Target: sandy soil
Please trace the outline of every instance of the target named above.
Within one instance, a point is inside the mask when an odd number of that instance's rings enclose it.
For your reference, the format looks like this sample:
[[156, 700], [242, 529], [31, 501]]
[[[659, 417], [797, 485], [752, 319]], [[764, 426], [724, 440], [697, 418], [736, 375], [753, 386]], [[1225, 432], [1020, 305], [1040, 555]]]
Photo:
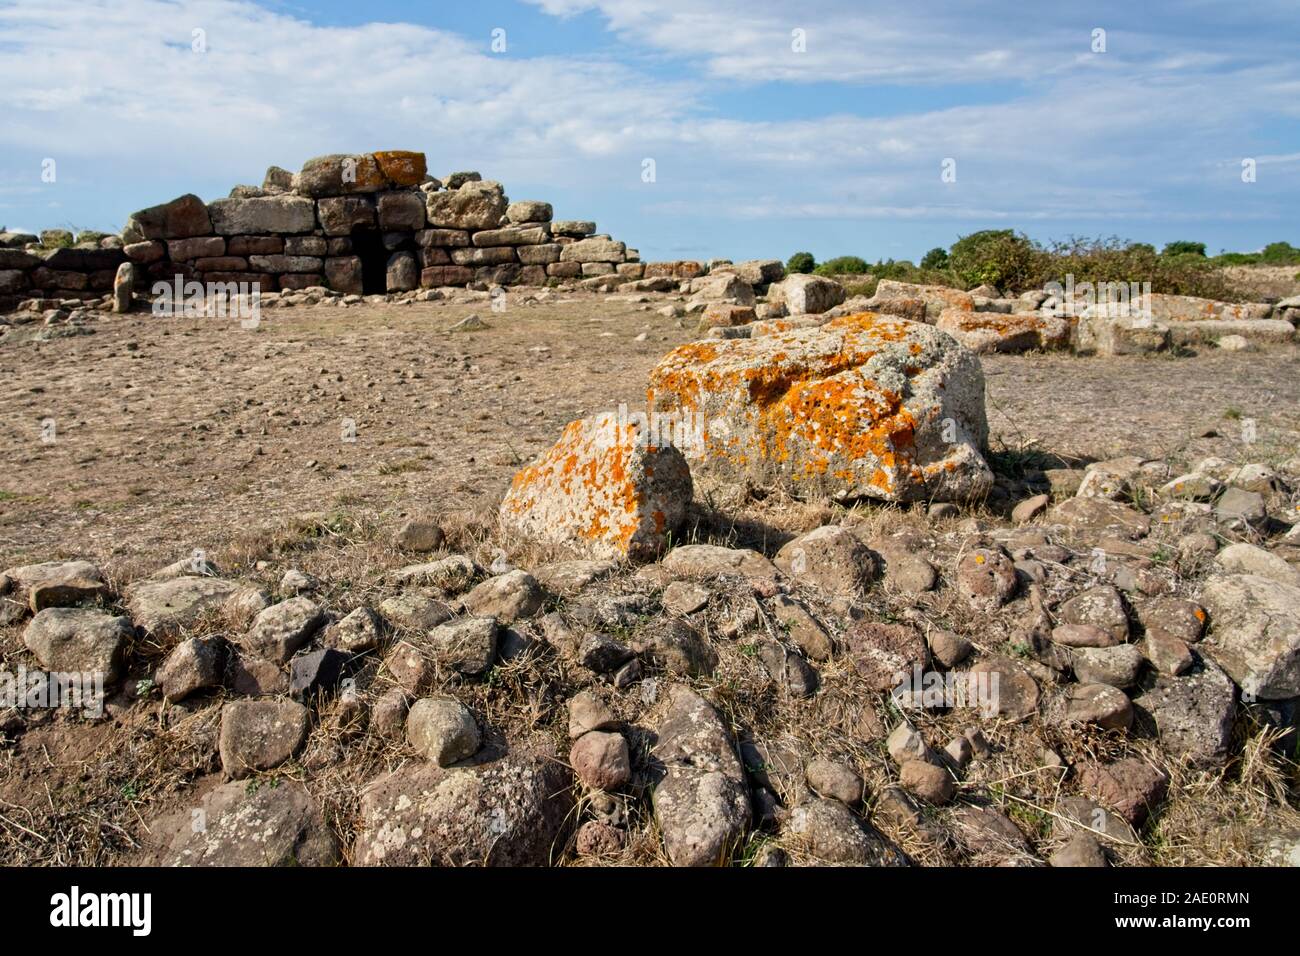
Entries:
[[[604, 410], [643, 408], [645, 376], [662, 354], [695, 335], [648, 305], [582, 295], [490, 313], [487, 303], [267, 310], [258, 330], [241, 329], [237, 322], [138, 315], [98, 320], [93, 335], [0, 345], [0, 398], [6, 426], [0, 434], [0, 560], [2, 566], [66, 556], [168, 563], [197, 549], [214, 549], [235, 531], [255, 528], [301, 512], [341, 508], [397, 523], [405, 512], [486, 508], [497, 501], [520, 464], [550, 445], [568, 420]], [[1126, 453], [1239, 456], [1244, 419], [1254, 419], [1259, 444], [1251, 457], [1273, 460], [1300, 446], [1300, 385], [1294, 348], [1248, 354], [1207, 351], [1184, 358], [1104, 359], [1061, 356], [998, 356], [985, 358], [989, 413], [995, 444], [1033, 447], [1066, 457], [1097, 458]], [[449, 326], [475, 311], [492, 327], [477, 333], [448, 333]], [[42, 440], [42, 421], [54, 420], [54, 441]], [[356, 440], [344, 441], [350, 419]]]

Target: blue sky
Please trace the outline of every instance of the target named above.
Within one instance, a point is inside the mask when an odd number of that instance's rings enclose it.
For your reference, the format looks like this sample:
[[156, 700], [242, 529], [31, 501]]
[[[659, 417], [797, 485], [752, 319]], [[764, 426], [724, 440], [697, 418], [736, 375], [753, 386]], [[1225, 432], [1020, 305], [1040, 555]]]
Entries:
[[[589, 218], [651, 258], [788, 256], [792, 251], [918, 259], [925, 250], [981, 228], [1018, 228], [1041, 240], [1109, 234], [1154, 243], [1190, 237], [1218, 249], [1252, 250], [1277, 239], [1300, 245], [1300, 8], [1293, 0], [1076, 4], [939, 0], [903, 5], [829, 0], [800, 4], [753, 0], [494, 0], [472, 4], [394, 0], [304, 3], [215, 0], [0, 0], [0, 83], [6, 106], [0, 130], [0, 226], [118, 229], [132, 210], [191, 191], [212, 200], [239, 183], [259, 183], [268, 164], [295, 168], [313, 154], [390, 148], [424, 149], [434, 175], [468, 167], [503, 182], [512, 198], [549, 199], [561, 218]], [[1245, 159], [1254, 160], [1255, 182], [1241, 181]], [[41, 180], [46, 159], [56, 161], [54, 182]], [[493, 30], [504, 30], [505, 51], [492, 50]], [[646, 159], [654, 160], [655, 181], [642, 181]], [[1105, 30], [1105, 52], [1095, 50], [1095, 30]], [[194, 30], [203, 30], [204, 51], [193, 50]], [[957, 175], [943, 182], [945, 159]]]

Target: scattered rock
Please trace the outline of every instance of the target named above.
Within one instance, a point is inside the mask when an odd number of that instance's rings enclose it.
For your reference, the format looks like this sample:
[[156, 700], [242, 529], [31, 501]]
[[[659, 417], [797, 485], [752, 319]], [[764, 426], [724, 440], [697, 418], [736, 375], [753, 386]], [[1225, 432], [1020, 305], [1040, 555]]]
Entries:
[[1300, 696], [1300, 588], [1258, 575], [1246, 574], [1212, 579], [1203, 589], [1202, 599], [1211, 616], [1211, 632], [1201, 647], [1245, 692], [1269, 701]]
[[470, 711], [458, 701], [448, 698], [425, 698], [416, 701], [410, 708], [406, 724], [407, 739], [414, 749], [429, 760], [441, 767], [445, 767], [471, 756], [478, 751], [481, 739], [479, 729]]
[[390, 865], [395, 866], [543, 866], [558, 858], [573, 802], [571, 775], [550, 744], [539, 740], [513, 745], [505, 757], [473, 767], [442, 768], [433, 763], [410, 763], [370, 783], [361, 795], [359, 832], [353, 850], [353, 863], [362, 866]]
[[677, 866], [718, 865], [725, 862], [741, 840], [752, 816], [743, 770], [730, 735], [713, 707], [683, 684], [667, 688], [665, 713], [658, 725], [657, 742], [651, 755], [657, 782], [652, 794], [652, 803], [670, 861]]
[[199, 691], [221, 686], [225, 675], [228, 646], [225, 640], [219, 637], [194, 637], [181, 642], [176, 646], [156, 672], [155, 679], [166, 700], [173, 702], [179, 701]]
[[241, 644], [254, 653], [278, 663], [286, 663], [300, 647], [306, 644], [325, 621], [326, 617], [321, 608], [306, 597], [294, 597], [267, 608], [258, 614], [249, 632], [240, 639]]
[[534, 616], [542, 607], [545, 601], [545, 592], [533, 576], [521, 570], [514, 570], [481, 582], [464, 597], [464, 605], [473, 614], [497, 619], [501, 623], [509, 624], [518, 620]]
[[309, 711], [299, 703], [289, 700], [260, 699], [235, 701], [225, 704], [222, 709], [219, 736], [219, 751], [224, 774], [230, 779], [238, 780], [258, 771], [269, 770], [283, 763], [293, 755], [306, 739], [309, 723]]
[[101, 675], [105, 685], [113, 684], [120, 678], [127, 644], [135, 636], [129, 618], [112, 615], [97, 609], [50, 607], [37, 613], [24, 631], [23, 642], [45, 669], [52, 671], [70, 673], [74, 672]]
[[586, 786], [595, 790], [615, 791], [626, 785], [631, 778], [629, 751], [626, 739], [620, 733], [592, 730], [579, 738], [573, 745], [570, 752], [570, 763], [577, 778]]

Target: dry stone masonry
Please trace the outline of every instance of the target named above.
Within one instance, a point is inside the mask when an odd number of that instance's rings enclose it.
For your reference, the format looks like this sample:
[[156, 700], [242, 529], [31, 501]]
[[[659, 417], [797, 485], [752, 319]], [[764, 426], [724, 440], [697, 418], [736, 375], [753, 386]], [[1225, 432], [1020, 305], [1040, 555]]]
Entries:
[[353, 155], [336, 154], [309, 159], [297, 174], [272, 166], [260, 187], [236, 186], [229, 197], [206, 203], [191, 193], [132, 214], [119, 236], [84, 234], [76, 243], [70, 234], [37, 236], [5, 233], [0, 242], [0, 296], [12, 307], [20, 298], [97, 299], [125, 284], [143, 292], [157, 282], [247, 283], [267, 292], [321, 287], [342, 294], [383, 294], [480, 282], [492, 285], [544, 285], [553, 280], [615, 275], [629, 282], [645, 275], [636, 250], [597, 232], [594, 221], [554, 220], [551, 204], [533, 200], [511, 202], [500, 183], [483, 180], [477, 172], [452, 173], [443, 182], [427, 174], [425, 154], [405, 150]]

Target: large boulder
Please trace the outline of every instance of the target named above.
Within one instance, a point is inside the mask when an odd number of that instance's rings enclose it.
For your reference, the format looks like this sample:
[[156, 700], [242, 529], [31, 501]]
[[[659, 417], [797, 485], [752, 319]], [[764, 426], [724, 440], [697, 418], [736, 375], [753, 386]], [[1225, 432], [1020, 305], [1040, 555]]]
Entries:
[[234, 582], [218, 578], [189, 575], [169, 579], [149, 580], [136, 583], [127, 591], [127, 605], [135, 624], [148, 633], [188, 627], [196, 623], [205, 615], [222, 609], [240, 590], [240, 586]]
[[24, 631], [23, 642], [44, 667], [52, 671], [101, 674], [106, 685], [115, 682], [121, 674], [125, 649], [134, 632], [129, 619], [92, 608], [52, 608], [38, 612]]
[[218, 199], [209, 204], [213, 231], [222, 236], [260, 234], [295, 234], [312, 232], [316, 226], [316, 204], [306, 197], [286, 195], [274, 195], [264, 197], [245, 199]]
[[937, 327], [951, 335], [965, 346], [978, 353], [1063, 350], [1069, 347], [1071, 335], [1071, 322], [1063, 317], [1040, 313], [1008, 314], [970, 311], [957, 308], [948, 308], [939, 315]]
[[1212, 579], [1203, 590], [1201, 600], [1210, 614], [1210, 635], [1200, 646], [1242, 689], [1243, 693], [1262, 699], [1279, 700], [1300, 696], [1300, 587], [1254, 574], [1237, 574]]
[[370, 154], [331, 154], [307, 160], [293, 181], [294, 190], [302, 196], [314, 198], [352, 194], [377, 192], [387, 184], [376, 157]]
[[1156, 293], [1152, 293], [1147, 297], [1150, 307], [1150, 317], [1157, 321], [1178, 322], [1217, 320], [1235, 321], [1269, 319], [1272, 312], [1272, 306], [1262, 303], [1229, 303], [1190, 296]]
[[426, 209], [429, 227], [436, 228], [467, 230], [493, 229], [501, 224], [508, 207], [508, 200], [499, 183], [488, 181], [476, 182], [467, 182], [458, 189], [427, 194]]
[[169, 202], [135, 212], [130, 216], [122, 234], [123, 241], [128, 244], [145, 240], [174, 239], [210, 235], [213, 230], [207, 207], [197, 195], [187, 194]]
[[150, 844], [142, 863], [151, 866], [331, 866], [339, 862], [339, 848], [318, 804], [302, 784], [292, 780], [278, 780], [275, 786], [250, 787], [246, 782], [235, 781], [218, 786], [205, 794], [195, 807], [186, 806], [149, 822]]
[[659, 553], [683, 521], [692, 493], [691, 474], [681, 451], [653, 435], [648, 425], [609, 412], [569, 424], [555, 446], [539, 461], [517, 473], [499, 511], [504, 528], [546, 542], [571, 545], [599, 557], [651, 558]]
[[825, 325], [756, 338], [686, 344], [667, 355], [650, 374], [650, 407], [701, 423], [700, 440], [690, 443], [686, 453], [694, 473], [782, 488], [796, 494], [828, 494], [841, 498], [869, 497], [892, 501], [969, 499], [986, 493], [993, 477], [980, 451], [987, 440], [983, 374], [978, 358], [949, 336], [926, 325], [863, 313], [834, 319]]
[[896, 280], [882, 279], [877, 285], [872, 302], [919, 300], [925, 303], [926, 322], [935, 323], [944, 310], [953, 308], [964, 311], [973, 311], [974, 301], [971, 294], [963, 291], [941, 286], [915, 284]]
[[846, 294], [844, 287], [834, 280], [815, 275], [795, 273], [787, 276], [780, 282], [769, 287], [768, 299], [771, 304], [783, 304], [789, 314], [820, 314], [843, 302]]
[[552, 743], [538, 740], [515, 746], [503, 757], [471, 767], [445, 768], [429, 763], [410, 763], [370, 783], [361, 795], [359, 832], [354, 847], [354, 862], [363, 866], [388, 865], [402, 866], [437, 865], [539, 866], [548, 864], [562, 851], [565, 828], [573, 803], [572, 774], [556, 756]]
[[652, 770], [657, 782], [652, 795], [653, 807], [670, 861], [676, 866], [703, 866], [724, 864], [743, 838], [752, 816], [744, 771], [731, 736], [713, 707], [684, 684], [668, 687], [666, 712], [657, 729], [657, 741], [652, 754]]

